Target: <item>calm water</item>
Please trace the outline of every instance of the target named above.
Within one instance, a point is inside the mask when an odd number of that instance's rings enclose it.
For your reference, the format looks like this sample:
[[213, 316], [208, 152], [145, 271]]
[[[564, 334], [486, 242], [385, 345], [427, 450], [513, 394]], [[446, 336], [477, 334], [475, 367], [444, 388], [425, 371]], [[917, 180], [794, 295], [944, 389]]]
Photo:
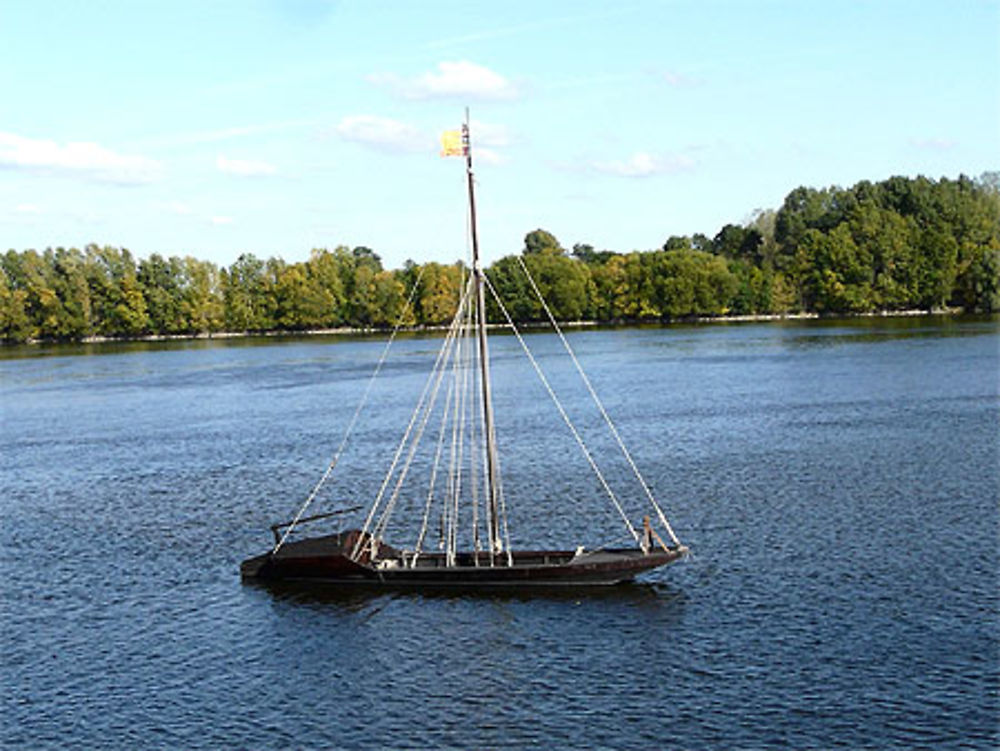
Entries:
[[[738, 749], [775, 748], [994, 748], [1000, 743], [998, 557], [999, 480], [998, 321], [918, 320], [767, 324], [577, 332], [570, 339], [693, 559], [652, 575], [645, 585], [545, 597], [376, 595], [272, 591], [240, 585], [237, 564], [269, 543], [268, 525], [293, 513], [327, 463], [357, 403], [382, 341], [328, 339], [0, 350], [0, 656], [0, 746], [11, 748], [459, 748], [546, 747]], [[517, 543], [601, 544], [621, 537], [554, 412], [518, 359], [516, 341], [493, 339], [505, 484]], [[373, 493], [437, 344], [433, 337], [401, 340], [323, 507]], [[572, 410], [584, 406], [549, 334], [528, 339]]]

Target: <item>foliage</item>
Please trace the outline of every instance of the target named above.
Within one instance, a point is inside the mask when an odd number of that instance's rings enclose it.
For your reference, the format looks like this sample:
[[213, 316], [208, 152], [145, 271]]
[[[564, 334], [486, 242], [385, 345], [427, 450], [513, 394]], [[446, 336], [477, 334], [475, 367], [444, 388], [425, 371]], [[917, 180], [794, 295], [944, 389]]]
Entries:
[[[558, 320], [664, 320], [696, 316], [813, 312], [829, 314], [955, 307], [978, 312], [1000, 312], [1000, 175], [988, 172], [978, 179], [893, 178], [877, 183], [863, 181], [850, 188], [795, 188], [777, 210], [757, 211], [745, 224], [726, 224], [714, 235], [670, 236], [659, 250], [620, 253], [577, 242], [568, 253], [553, 234], [540, 228], [526, 234], [521, 254], [501, 257], [485, 271], [504, 308], [518, 323], [548, 318], [526, 270]], [[91, 245], [83, 248], [12, 251], [0, 256], [0, 341], [18, 342], [34, 339], [78, 340], [90, 336], [191, 335], [226, 331], [307, 330], [346, 326], [439, 325], [452, 318], [469, 272], [463, 264], [409, 263], [401, 270], [386, 270], [375, 251], [363, 246], [314, 249], [306, 262], [292, 263], [244, 254], [226, 268], [190, 257], [152, 255], [137, 262], [128, 249]], [[500, 308], [488, 295], [490, 320], [505, 320]]]

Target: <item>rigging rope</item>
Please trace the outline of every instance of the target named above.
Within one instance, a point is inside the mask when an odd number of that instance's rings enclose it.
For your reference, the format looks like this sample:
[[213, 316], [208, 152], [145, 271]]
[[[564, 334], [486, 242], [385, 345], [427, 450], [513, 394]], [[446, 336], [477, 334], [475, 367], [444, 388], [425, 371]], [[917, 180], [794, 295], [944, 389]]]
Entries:
[[424, 271], [422, 266], [399, 316], [369, 380], [341, 441], [325, 471], [287, 527], [285, 531], [272, 550], [272, 554], [276, 554], [284, 544], [333, 472], [355, 427], [361, 413], [366, 404], [373, 385], [387, 358], [393, 342], [402, 326], [403, 321], [411, 308]]
[[552, 325], [581, 378], [628, 464], [650, 503], [655, 510], [661, 523], [674, 543], [680, 545], [679, 541], [660, 506], [654, 497], [651, 490], [640, 472], [617, 429], [610, 417], [568, 342], [523, 260], [523, 256], [518, 255], [517, 259], [534, 292], [541, 303]]
[[503, 314], [542, 383], [598, 479], [636, 542], [640, 542], [640, 536], [632, 524], [613, 491], [610, 487], [588, 448], [571, 420], [513, 321], [510, 315], [488, 277], [484, 274], [483, 279]]
[[450, 382], [445, 404], [442, 414], [434, 460], [432, 466], [422, 524], [414, 549], [414, 554], [412, 562], [415, 566], [416, 560], [422, 549], [428, 526], [434, 497], [434, 492], [437, 482], [437, 477], [441, 459], [446, 431], [446, 422], [454, 394], [454, 381]]
[[[436, 379], [439, 383], [438, 371], [450, 347], [454, 340], [457, 327], [453, 321], [446, 336], [445, 341], [438, 353], [437, 358], [401, 440], [397, 448], [390, 466], [367, 516], [357, 541], [352, 552], [351, 557], [356, 560], [360, 552], [366, 536], [386, 491], [422, 409]], [[373, 549], [376, 542], [373, 538], [372, 543]]]
[[[462, 484], [462, 466], [464, 443], [463, 423], [467, 398], [467, 382], [466, 373], [467, 355], [466, 336], [460, 336], [456, 345], [452, 366], [453, 383], [456, 389], [456, 398], [452, 405], [450, 458], [448, 492], [445, 501], [445, 517], [447, 521], [446, 548], [446, 560], [449, 566], [454, 564], [457, 545], [459, 506]], [[470, 280], [470, 292], [473, 287]], [[461, 329], [465, 330], [464, 322]]]
[[433, 389], [423, 409], [423, 417], [415, 435], [410, 442], [410, 448], [405, 462], [400, 472], [392, 494], [375, 527], [374, 535], [376, 539], [382, 539], [384, 533], [416, 454], [419, 445], [436, 403], [442, 381], [447, 369], [447, 361], [453, 351], [455, 363], [459, 361], [463, 338], [459, 335], [460, 329], [456, 329], [455, 335], [451, 337], [452, 345], [450, 350], [441, 361], [441, 366]]
[[[479, 455], [482, 466], [486, 467], [485, 442], [482, 433], [476, 431], [480, 426], [481, 416], [477, 416], [478, 411], [474, 400], [469, 400], [469, 410], [470, 414], [468, 431], [469, 453], [470, 457], [469, 466], [470, 479], [469, 484], [471, 498], [473, 549], [477, 555], [476, 559], [478, 563], [478, 553], [482, 551], [479, 523], [479, 485], [480, 479], [477, 469], [480, 463], [476, 461], [477, 452], [476, 447], [480, 447]], [[475, 394], [480, 392], [478, 369], [471, 368], [473, 364], [470, 358], [471, 386]], [[484, 473], [483, 481], [487, 480], [488, 474]], [[487, 487], [484, 498], [489, 496]]]
[[419, 444], [436, 402], [445, 370], [442, 369], [427, 401], [423, 408], [423, 416], [413, 437], [409, 442], [410, 446], [406, 459], [399, 473], [392, 493], [373, 531], [374, 539], [379, 540], [383, 537], [391, 515], [395, 508], [402, 488], [416, 454]]

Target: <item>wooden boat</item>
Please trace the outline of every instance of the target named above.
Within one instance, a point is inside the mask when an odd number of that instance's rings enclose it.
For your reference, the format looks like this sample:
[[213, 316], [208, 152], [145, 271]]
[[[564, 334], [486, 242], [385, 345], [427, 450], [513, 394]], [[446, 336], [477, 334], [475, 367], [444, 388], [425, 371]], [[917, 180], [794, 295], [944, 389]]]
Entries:
[[[446, 553], [429, 553], [420, 555], [379, 543], [375, 557], [371, 553], [371, 536], [356, 530], [285, 543], [277, 550], [243, 561], [240, 573], [245, 580], [276, 581], [318, 581], [348, 585], [415, 587], [512, 587], [553, 587], [615, 584], [630, 580], [640, 573], [672, 563], [688, 551], [685, 547], [599, 549], [510, 551], [510, 555], [489, 557], [485, 553], [460, 552], [451, 561]], [[364, 552], [356, 557], [352, 552], [359, 541]]]
[[[468, 117], [461, 130], [445, 134], [443, 155], [465, 156], [469, 204], [472, 265], [457, 311], [434, 367], [385, 478], [360, 527], [301, 539], [291, 538], [303, 525], [362, 509], [358, 508], [304, 516], [323, 485], [330, 479], [365, 402], [364, 396], [327, 471], [291, 521], [272, 526], [274, 545], [269, 551], [243, 561], [240, 573], [245, 582], [321, 582], [325, 584], [420, 588], [491, 587], [518, 588], [616, 584], [683, 558], [689, 550], [677, 538], [551, 314], [552, 323], [644, 493], [649, 509], [638, 529], [614, 493], [483, 272], [479, 257], [471, 144]], [[635, 542], [633, 547], [520, 550], [511, 548], [501, 476], [492, 402], [485, 299], [489, 288], [562, 417]], [[388, 525], [403, 489], [416, 449], [433, 416], [440, 426], [421, 527], [411, 548], [397, 548], [385, 542]], [[432, 507], [440, 509], [440, 535], [437, 551], [425, 550]], [[448, 472], [439, 472], [446, 438], [450, 437]], [[450, 377], [443, 409], [439, 397], [446, 374]], [[459, 521], [471, 522], [471, 535], [459, 531]], [[651, 521], [651, 514], [670, 541], [666, 543]], [[550, 312], [529, 274], [530, 282], [545, 310]], [[463, 503], [472, 510], [463, 516], [459, 510]], [[388, 346], [372, 378], [381, 368]], [[462, 548], [462, 535], [470, 537]]]

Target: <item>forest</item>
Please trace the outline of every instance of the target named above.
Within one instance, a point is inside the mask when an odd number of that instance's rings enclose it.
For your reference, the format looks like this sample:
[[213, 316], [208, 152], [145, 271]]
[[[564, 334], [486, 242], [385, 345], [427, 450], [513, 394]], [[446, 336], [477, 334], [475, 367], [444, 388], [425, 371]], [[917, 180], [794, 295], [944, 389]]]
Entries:
[[[543, 321], [547, 316], [523, 270], [528, 270], [557, 320], [613, 322], [669, 321], [688, 318], [805, 313], [836, 315], [885, 311], [954, 309], [987, 313], [1000, 311], [1000, 173], [990, 171], [977, 178], [940, 179], [893, 177], [878, 183], [863, 181], [849, 188], [795, 188], [777, 210], [759, 210], [742, 224], [726, 224], [714, 235], [670, 236], [659, 249], [621, 252], [578, 243], [567, 249], [543, 228], [527, 233], [523, 248], [492, 263], [485, 274], [515, 322]], [[313, 249], [307, 262], [287, 263], [280, 258], [260, 259], [247, 252], [226, 268], [190, 257], [152, 255], [138, 260], [128, 249], [92, 244], [83, 248], [14, 251], [0, 255], [0, 340], [8, 342], [244, 332], [299, 331], [345, 327], [430, 326], [448, 322], [456, 308], [466, 265], [407, 262], [402, 269], [386, 270], [375, 250], [362, 246]], [[504, 321], [502, 310], [491, 300], [489, 315], [492, 321]]]

